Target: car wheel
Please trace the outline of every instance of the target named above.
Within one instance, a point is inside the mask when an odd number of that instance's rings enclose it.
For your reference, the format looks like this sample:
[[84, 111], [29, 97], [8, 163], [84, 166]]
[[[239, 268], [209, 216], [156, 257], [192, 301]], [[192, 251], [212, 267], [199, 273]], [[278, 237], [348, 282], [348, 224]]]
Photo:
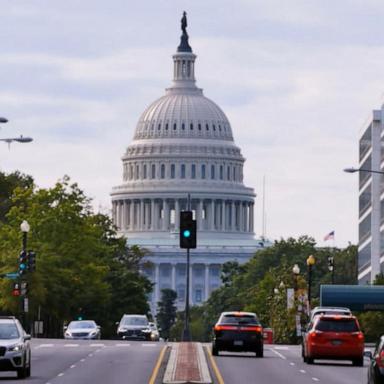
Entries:
[[30, 377], [31, 375], [31, 366], [29, 362], [29, 365], [26, 369], [26, 377]]
[[354, 366], [358, 366], [360, 367], [364, 366], [364, 358], [362, 357], [360, 358], [356, 359], [355, 358], [352, 362]]
[[212, 346], [212, 354], [213, 356], [217, 356], [219, 355], [219, 351], [217, 347], [213, 345]]
[[263, 353], [263, 346], [260, 347], [256, 349], [256, 357], [261, 358], [262, 358], [264, 354]]
[[19, 379], [23, 379], [27, 377], [27, 368], [25, 367], [21, 367], [23, 368], [18, 368], [17, 371], [17, 378]]
[[310, 357], [307, 357], [306, 359], [306, 363], [309, 364], [314, 364], [314, 359]]

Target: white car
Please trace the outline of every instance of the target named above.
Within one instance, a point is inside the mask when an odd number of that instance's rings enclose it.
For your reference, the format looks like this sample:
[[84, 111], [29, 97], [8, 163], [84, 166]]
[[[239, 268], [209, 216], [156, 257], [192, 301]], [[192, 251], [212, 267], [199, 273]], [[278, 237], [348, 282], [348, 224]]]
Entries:
[[19, 379], [25, 378], [31, 376], [31, 355], [30, 342], [31, 336], [26, 333], [17, 319], [11, 316], [2, 316], [0, 319], [0, 371], [16, 371]]
[[100, 339], [101, 335], [100, 327], [92, 320], [80, 320], [78, 321], [73, 321], [69, 323], [69, 325], [64, 327], [64, 339]]

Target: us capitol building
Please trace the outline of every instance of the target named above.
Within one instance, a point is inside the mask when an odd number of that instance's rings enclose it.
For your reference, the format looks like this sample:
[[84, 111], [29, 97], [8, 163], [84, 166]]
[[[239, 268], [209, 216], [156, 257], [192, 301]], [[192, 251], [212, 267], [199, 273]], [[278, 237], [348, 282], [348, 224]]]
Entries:
[[143, 271], [155, 284], [153, 292], [149, 299], [152, 312], [156, 313], [156, 306], [161, 297], [161, 289], [170, 288], [177, 292], [177, 306], [184, 309], [186, 289], [186, 250], [179, 249], [179, 223], [180, 211], [187, 210], [187, 195], [191, 195], [191, 208], [197, 223], [197, 248], [191, 250], [190, 278], [190, 303], [195, 306], [206, 300], [212, 291], [221, 286], [220, 271], [222, 263], [230, 261], [245, 262], [264, 244], [254, 237], [254, 190], [243, 185], [243, 166], [245, 160], [234, 141], [230, 123], [223, 111], [212, 101], [204, 96], [202, 90], [196, 86], [195, 73], [196, 56], [188, 44], [185, 13], [182, 20], [182, 33], [180, 45], [173, 57], [173, 82], [164, 95], [148, 106], [138, 121], [133, 140], [123, 156], [123, 183], [112, 190], [112, 216], [120, 235], [127, 237], [128, 245], [138, 245], [149, 251]]

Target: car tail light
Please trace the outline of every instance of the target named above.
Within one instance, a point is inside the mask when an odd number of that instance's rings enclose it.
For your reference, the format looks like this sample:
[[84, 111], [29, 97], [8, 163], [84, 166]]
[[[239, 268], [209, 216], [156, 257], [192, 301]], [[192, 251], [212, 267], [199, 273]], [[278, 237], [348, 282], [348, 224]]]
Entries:
[[216, 325], [214, 328], [215, 331], [232, 330], [237, 330], [237, 327], [236, 326], [222, 325]]
[[244, 331], [259, 332], [261, 333], [262, 331], [262, 327], [260, 326], [243, 326], [245, 327], [241, 327], [240, 330]]
[[376, 360], [375, 358], [377, 364], [380, 368], [384, 368], [384, 350], [381, 350], [380, 354], [376, 357]]

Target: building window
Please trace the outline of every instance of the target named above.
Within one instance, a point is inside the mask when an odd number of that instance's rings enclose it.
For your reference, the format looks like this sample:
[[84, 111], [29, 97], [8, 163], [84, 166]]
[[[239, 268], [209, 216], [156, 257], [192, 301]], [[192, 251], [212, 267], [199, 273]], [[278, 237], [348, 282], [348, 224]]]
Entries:
[[184, 286], [179, 286], [177, 289], [177, 297], [178, 301], [184, 301], [185, 299], [185, 290]]
[[192, 164], [191, 169], [191, 178], [194, 179], [196, 178], [196, 165], [194, 164]]
[[152, 164], [151, 174], [151, 178], [154, 179], [155, 179], [156, 175], [156, 165], [154, 164]]
[[165, 130], [168, 130], [169, 125], [167, 124], [169, 123], [166, 123]]
[[129, 176], [130, 179], [133, 179], [134, 175], [133, 174], [133, 167], [134, 166], [130, 165]]
[[230, 180], [230, 166], [228, 166], [227, 169], [227, 180]]
[[207, 123], [206, 125], [206, 129], [208, 132], [209, 128], [209, 125]]
[[201, 124], [199, 122], [198, 126], [198, 130], [201, 131]]
[[233, 180], [236, 181], [236, 167], [233, 167]]
[[143, 166], [143, 178], [146, 179], [147, 177], [147, 166], [145, 163]]
[[165, 166], [163, 163], [161, 166], [161, 178], [164, 179], [165, 177]]
[[186, 124], [182, 123], [182, 130], [185, 130], [185, 125]]
[[173, 128], [173, 130], [176, 130], [177, 129], [177, 125], [178, 124], [174, 123]]
[[220, 179], [223, 180], [223, 167], [221, 164], [220, 169]]
[[213, 123], [213, 131], [216, 131], [216, 127]]
[[195, 302], [197, 303], [201, 303], [202, 301], [202, 290], [200, 289], [196, 289], [195, 292]]
[[190, 126], [190, 130], [193, 130], [193, 124], [191, 122]]
[[181, 178], [184, 179], [185, 179], [186, 175], [186, 168], [185, 164], [181, 164]]
[[135, 178], [138, 179], [139, 177], [139, 165], [136, 165], [136, 167]]
[[175, 177], [175, 164], [171, 164], [171, 178], [174, 179]]
[[161, 128], [161, 124], [158, 124], [158, 130], [162, 129]]
[[204, 163], [201, 167], [201, 178], [204, 179], [206, 178], [206, 167]]
[[211, 178], [212, 180], [215, 179], [215, 166], [213, 165], [211, 165]]

